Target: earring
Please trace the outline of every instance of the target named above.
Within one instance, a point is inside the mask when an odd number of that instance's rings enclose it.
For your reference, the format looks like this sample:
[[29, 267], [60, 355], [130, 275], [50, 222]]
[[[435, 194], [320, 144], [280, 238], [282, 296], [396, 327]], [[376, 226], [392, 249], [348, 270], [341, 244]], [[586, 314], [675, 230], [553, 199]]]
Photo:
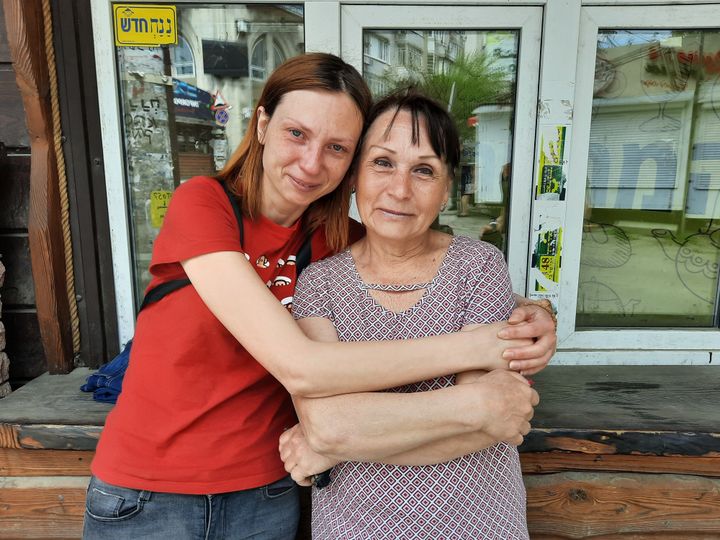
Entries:
[[440, 212], [444, 212], [445, 211], [447, 206], [447, 202], [445, 202], [441, 205], [440, 210]]

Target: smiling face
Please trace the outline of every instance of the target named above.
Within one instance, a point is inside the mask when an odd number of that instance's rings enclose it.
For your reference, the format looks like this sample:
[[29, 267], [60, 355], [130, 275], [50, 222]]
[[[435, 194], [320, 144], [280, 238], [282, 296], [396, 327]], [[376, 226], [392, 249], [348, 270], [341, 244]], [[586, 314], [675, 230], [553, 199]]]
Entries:
[[262, 214], [283, 226], [292, 224], [312, 202], [331, 192], [339, 185], [351, 163], [357, 141], [362, 130], [362, 116], [355, 103], [346, 93], [300, 90], [284, 94], [271, 118], [262, 107], [258, 108], [258, 139], [263, 146]]
[[420, 130], [417, 144], [412, 143], [412, 117], [408, 111], [400, 110], [389, 131], [386, 131], [396, 110], [392, 109], [381, 114], [370, 127], [365, 138], [357, 171], [356, 192], [358, 210], [368, 233], [388, 240], [406, 242], [421, 239], [428, 234], [430, 226], [437, 216], [441, 207], [447, 202], [450, 179], [448, 164], [436, 154], [428, 140], [426, 121], [421, 116], [419, 124]]

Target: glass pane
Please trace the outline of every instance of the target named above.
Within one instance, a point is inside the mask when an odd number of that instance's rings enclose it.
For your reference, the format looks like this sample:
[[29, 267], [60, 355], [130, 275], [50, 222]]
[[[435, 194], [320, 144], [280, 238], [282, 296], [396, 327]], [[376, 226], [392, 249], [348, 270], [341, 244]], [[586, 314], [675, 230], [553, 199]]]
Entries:
[[212, 6], [177, 4], [178, 45], [167, 47], [117, 47], [118, 68], [127, 176], [127, 183], [134, 263], [136, 298], [140, 301], [150, 278], [148, 271], [153, 242], [161, 226], [166, 208], [174, 189], [184, 181], [196, 175], [213, 175], [222, 168], [229, 154], [241, 140], [265, 80], [278, 61], [304, 52], [303, 8], [295, 5], [252, 5]]
[[453, 234], [460, 234], [485, 240], [506, 251], [507, 242], [505, 226], [508, 222], [511, 175], [512, 135], [514, 116], [518, 42], [519, 34], [513, 31], [407, 30], [364, 30], [363, 75], [376, 97], [387, 93], [397, 87], [413, 83], [440, 102], [447, 105], [455, 119], [463, 141], [461, 168], [454, 180], [448, 207], [439, 217], [438, 228]]
[[664, 326], [707, 327], [717, 325], [718, 263], [720, 259], [720, 226], [716, 222], [720, 192], [720, 32], [704, 30], [606, 30], [598, 35], [586, 200], [581, 252], [577, 323], [581, 327], [651, 327]]

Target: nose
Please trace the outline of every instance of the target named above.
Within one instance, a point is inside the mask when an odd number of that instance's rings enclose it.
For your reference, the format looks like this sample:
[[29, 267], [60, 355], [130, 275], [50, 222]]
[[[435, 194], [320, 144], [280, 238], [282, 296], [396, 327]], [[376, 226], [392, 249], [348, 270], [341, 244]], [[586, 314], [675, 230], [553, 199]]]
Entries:
[[398, 168], [393, 175], [388, 188], [388, 192], [394, 197], [398, 199], [405, 199], [409, 197], [411, 192], [411, 176], [409, 172], [403, 169]]
[[312, 143], [304, 146], [299, 162], [299, 164], [303, 172], [309, 175], [315, 175], [319, 173], [322, 167], [322, 159], [323, 155], [322, 152], [323, 148], [318, 143]]

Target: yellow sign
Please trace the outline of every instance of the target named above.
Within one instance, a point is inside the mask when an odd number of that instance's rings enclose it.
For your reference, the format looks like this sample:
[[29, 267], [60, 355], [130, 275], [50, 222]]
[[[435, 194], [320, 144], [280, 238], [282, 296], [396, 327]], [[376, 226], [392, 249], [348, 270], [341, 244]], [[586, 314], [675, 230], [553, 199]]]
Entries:
[[113, 8], [116, 46], [156, 46], [177, 44], [178, 38], [176, 19], [176, 10], [175, 6], [124, 4], [115, 4]]
[[162, 226], [165, 215], [167, 211], [168, 205], [172, 196], [173, 192], [169, 191], [152, 191], [150, 195], [150, 209], [151, 223], [153, 227], [158, 228]]

